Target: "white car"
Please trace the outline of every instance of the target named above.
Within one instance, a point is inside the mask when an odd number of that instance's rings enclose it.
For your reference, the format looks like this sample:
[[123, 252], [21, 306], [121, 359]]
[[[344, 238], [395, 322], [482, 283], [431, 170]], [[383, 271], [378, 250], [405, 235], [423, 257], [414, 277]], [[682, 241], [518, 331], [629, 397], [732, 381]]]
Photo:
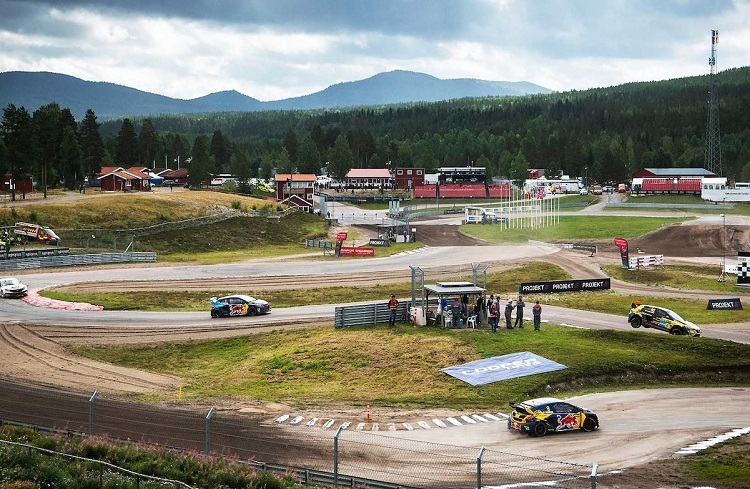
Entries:
[[16, 278], [0, 278], [0, 297], [5, 298], [19, 298], [27, 295], [28, 290], [27, 286], [22, 283]]

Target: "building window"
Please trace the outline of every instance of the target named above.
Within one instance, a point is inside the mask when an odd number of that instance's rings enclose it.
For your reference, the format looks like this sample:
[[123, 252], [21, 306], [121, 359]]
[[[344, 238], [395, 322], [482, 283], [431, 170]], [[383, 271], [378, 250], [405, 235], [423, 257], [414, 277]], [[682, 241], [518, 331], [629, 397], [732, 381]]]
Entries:
[[399, 169], [396, 171], [397, 175], [403, 175], [403, 170]]
[[408, 170], [407, 171], [407, 175], [412, 175], [412, 170], [410, 169]]
[[418, 175], [422, 175], [422, 170], [420, 169], [418, 170], [416, 170], [416, 174]]

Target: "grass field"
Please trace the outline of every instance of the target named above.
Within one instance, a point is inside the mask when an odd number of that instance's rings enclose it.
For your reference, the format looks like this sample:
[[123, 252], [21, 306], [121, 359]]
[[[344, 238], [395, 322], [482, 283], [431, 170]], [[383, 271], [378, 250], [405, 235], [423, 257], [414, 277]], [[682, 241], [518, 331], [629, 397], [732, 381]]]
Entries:
[[[178, 376], [184, 380], [182, 394], [187, 399], [229, 395], [308, 406], [360, 405], [369, 402], [374, 407], [473, 409], [491, 409], [511, 401], [544, 395], [567, 396], [594, 391], [678, 385], [746, 385], [750, 377], [750, 346], [718, 340], [632, 332], [582, 330], [544, 324], [539, 333], [528, 328], [494, 334], [481, 330], [448, 330], [432, 327], [398, 326], [392, 329], [386, 326], [338, 329], [330, 327], [291, 331], [281, 331], [213, 341], [179, 343], [157, 346], [81, 348], [78, 353], [110, 363]], [[565, 370], [476, 387], [463, 383], [440, 372], [442, 368], [474, 360], [519, 351], [530, 351], [568, 366]]]
[[535, 228], [507, 229], [502, 226], [476, 225], [470, 224], [460, 226], [460, 230], [465, 233], [490, 242], [503, 243], [523, 243], [531, 240], [547, 242], [558, 242], [565, 239], [576, 240], [584, 239], [593, 240], [611, 240], [613, 236], [620, 236], [627, 239], [636, 237], [674, 223], [683, 222], [691, 218], [656, 218], [640, 217], [636, 220], [628, 220], [628, 226], [623, 225], [624, 220], [623, 216], [572, 216], [564, 215], [559, 217], [559, 223], [552, 226]]

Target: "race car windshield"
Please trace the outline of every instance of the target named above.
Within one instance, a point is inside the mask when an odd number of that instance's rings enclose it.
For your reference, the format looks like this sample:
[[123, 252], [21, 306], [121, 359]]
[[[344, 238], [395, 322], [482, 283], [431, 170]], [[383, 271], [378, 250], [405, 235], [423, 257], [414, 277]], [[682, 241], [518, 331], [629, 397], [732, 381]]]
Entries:
[[686, 322], [680, 315], [672, 311], [669, 312], [671, 313], [669, 313], [673, 320], [674, 319], [682, 322]]

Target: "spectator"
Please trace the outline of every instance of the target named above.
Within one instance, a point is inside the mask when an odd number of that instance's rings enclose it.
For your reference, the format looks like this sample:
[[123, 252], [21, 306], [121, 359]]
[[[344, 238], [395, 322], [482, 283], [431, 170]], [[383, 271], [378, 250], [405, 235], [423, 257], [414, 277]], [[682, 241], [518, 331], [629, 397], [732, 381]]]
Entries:
[[518, 328], [523, 328], [523, 311], [525, 304], [522, 299], [522, 296], [519, 295], [516, 304], [516, 315], [515, 326], [520, 327]]
[[540, 330], [541, 315], [542, 309], [538, 300], [537, 300], [532, 308], [533, 324], [535, 332]]
[[488, 314], [488, 321], [491, 328], [491, 332], [496, 333], [499, 319], [498, 316], [499, 312], [497, 307], [497, 303], [493, 300], [489, 305]]
[[512, 314], [513, 308], [512, 299], [509, 299], [506, 305], [504, 313], [506, 321], [506, 329], [513, 329], [512, 322]]
[[399, 303], [395, 297], [396, 296], [392, 294], [388, 304], [389, 310], [389, 326], [391, 327], [395, 326], [396, 317]]

